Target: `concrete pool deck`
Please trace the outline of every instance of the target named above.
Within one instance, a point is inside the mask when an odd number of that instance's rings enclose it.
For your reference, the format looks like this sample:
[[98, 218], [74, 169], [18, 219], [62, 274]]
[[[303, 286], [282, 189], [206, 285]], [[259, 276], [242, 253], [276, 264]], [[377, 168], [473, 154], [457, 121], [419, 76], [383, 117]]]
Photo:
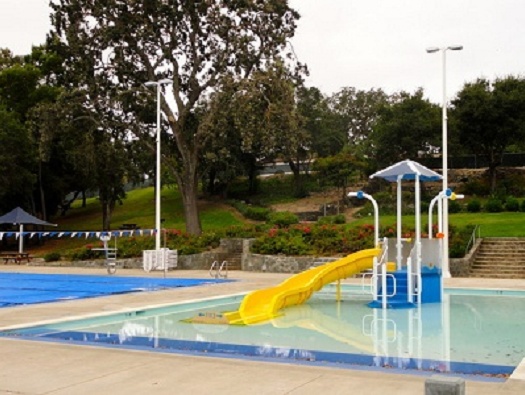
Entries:
[[[304, 395], [326, 393], [331, 395], [346, 394], [424, 395], [424, 384], [428, 376], [413, 374], [398, 374], [374, 370], [355, 370], [236, 359], [167, 354], [90, 346], [84, 346], [0, 338], [0, 394], [158, 394], [273, 394]], [[228, 277], [239, 281], [222, 284], [128, 294], [0, 309], [0, 328], [106, 312], [116, 312], [129, 309], [245, 292], [276, 284], [291, 276], [287, 274], [238, 272], [233, 270]], [[487, 382], [466, 380], [466, 394], [525, 394], [525, 365], [523, 362], [506, 382]], [[445, 286], [525, 290], [525, 280], [504, 280], [455, 278], [446, 280]], [[46, 273], [66, 273], [102, 275], [106, 273], [104, 268], [43, 267], [3, 265], [0, 271]], [[168, 277], [209, 278], [208, 271], [177, 271], [168, 272]], [[118, 270], [118, 276], [164, 277], [162, 272], [146, 273], [140, 270]]]

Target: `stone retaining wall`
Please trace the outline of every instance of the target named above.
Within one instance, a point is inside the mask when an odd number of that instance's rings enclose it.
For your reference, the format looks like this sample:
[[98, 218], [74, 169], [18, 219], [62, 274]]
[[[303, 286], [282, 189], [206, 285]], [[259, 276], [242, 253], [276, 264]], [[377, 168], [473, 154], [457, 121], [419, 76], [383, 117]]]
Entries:
[[[242, 270], [255, 272], [298, 273], [315, 265], [320, 259], [316, 257], [306, 256], [264, 255], [251, 253], [250, 248], [253, 243], [254, 239], [222, 239], [220, 248], [216, 251], [190, 255], [179, 255], [177, 270], [209, 270], [214, 261], [223, 262], [228, 254], [233, 253], [241, 254]], [[481, 239], [478, 239], [468, 255], [463, 258], [455, 259], [450, 259], [450, 270], [452, 277], [468, 277], [472, 263], [481, 243]], [[42, 260], [34, 259], [30, 265], [89, 267], [105, 267], [105, 259], [67, 262], [63, 261], [46, 263]], [[126, 258], [117, 260], [119, 268], [135, 268], [142, 269], [143, 265], [142, 257]]]
[[274, 255], [246, 254], [243, 260], [243, 271], [263, 272], [282, 273], [299, 273], [309, 268], [314, 265], [317, 258], [313, 257]]

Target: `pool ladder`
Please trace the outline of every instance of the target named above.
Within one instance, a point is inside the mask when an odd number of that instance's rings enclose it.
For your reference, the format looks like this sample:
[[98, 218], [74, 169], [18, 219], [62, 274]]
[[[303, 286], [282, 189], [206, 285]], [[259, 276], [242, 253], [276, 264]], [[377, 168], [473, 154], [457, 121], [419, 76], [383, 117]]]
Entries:
[[211, 277], [218, 278], [227, 278], [228, 276], [228, 263], [225, 259], [219, 266], [219, 261], [215, 261], [213, 262], [209, 271]]
[[108, 274], [114, 274], [116, 271], [117, 265], [116, 267], [117, 253], [117, 248], [107, 248], [106, 251], [106, 265]]

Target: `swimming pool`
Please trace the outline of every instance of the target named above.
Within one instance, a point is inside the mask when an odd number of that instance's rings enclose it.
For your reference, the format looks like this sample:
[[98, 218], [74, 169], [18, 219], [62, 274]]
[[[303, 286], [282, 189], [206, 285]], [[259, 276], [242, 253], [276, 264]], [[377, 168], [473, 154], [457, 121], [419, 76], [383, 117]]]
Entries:
[[165, 352], [186, 353], [274, 360], [300, 363], [333, 364], [342, 367], [360, 366], [428, 372], [478, 374], [504, 377], [511, 373], [525, 355], [525, 293], [499, 296], [496, 289], [472, 295], [465, 290], [447, 290], [443, 303], [423, 305], [419, 308], [399, 310], [370, 309], [366, 305], [369, 297], [356, 295], [354, 287], [344, 287], [342, 303], [335, 302], [333, 287], [326, 287], [306, 304], [285, 309], [283, 315], [263, 324], [250, 326], [211, 325], [181, 322], [195, 315], [237, 310], [243, 295], [211, 299], [71, 321], [55, 323], [2, 332], [1, 336], [16, 337], [91, 345], [102, 345]]
[[67, 300], [88, 298], [127, 293], [134, 292], [153, 291], [172, 288], [194, 286], [232, 281], [223, 279], [198, 279], [164, 278], [121, 276], [78, 275], [68, 274], [44, 274], [9, 272], [0, 272], [0, 308], [31, 304], [54, 302]]

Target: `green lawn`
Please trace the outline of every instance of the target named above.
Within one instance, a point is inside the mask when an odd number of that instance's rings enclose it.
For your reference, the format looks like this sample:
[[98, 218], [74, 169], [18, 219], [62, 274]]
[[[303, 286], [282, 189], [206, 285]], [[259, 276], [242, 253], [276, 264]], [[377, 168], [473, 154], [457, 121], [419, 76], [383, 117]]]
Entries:
[[[112, 229], [118, 229], [120, 225], [132, 223], [144, 229], [155, 229], [155, 204], [154, 187], [149, 188], [137, 189], [129, 192], [121, 205], [116, 206], [111, 221]], [[51, 222], [58, 223], [58, 230], [102, 230], [102, 217], [100, 204], [97, 198], [89, 198], [85, 208], [81, 208], [81, 201], [76, 201], [66, 216], [53, 218]], [[161, 218], [164, 219], [163, 227], [171, 229], [178, 229], [185, 230], [185, 223], [181, 196], [177, 189], [169, 188], [163, 188], [161, 196]], [[202, 225], [204, 230], [213, 230], [243, 223], [242, 219], [231, 210], [225, 209], [224, 205], [211, 202], [203, 202], [200, 207]]]
[[[480, 228], [480, 233], [481, 237], [525, 237], [525, 213], [521, 212], [503, 212], [499, 213], [462, 213], [450, 214], [449, 219], [450, 226], [463, 227], [470, 225], [478, 225]], [[380, 227], [387, 226], [394, 226], [397, 219], [395, 215], [389, 215], [387, 216], [380, 216]], [[405, 227], [414, 228], [415, 221], [414, 216], [403, 216], [402, 222]], [[373, 217], [367, 217], [355, 221], [351, 225], [371, 224], [375, 223]], [[428, 215], [422, 215], [421, 219], [422, 231], [426, 232], [428, 228]], [[435, 215], [433, 218], [433, 224], [437, 224], [437, 219]]]
[[[482, 237], [525, 237], [525, 212], [503, 212], [501, 213], [464, 213], [450, 214], [450, 225], [458, 227], [463, 227], [470, 224], [480, 226], [480, 233]], [[117, 205], [111, 221], [113, 229], [118, 229], [121, 224], [128, 223], [135, 223], [143, 229], [154, 229], [155, 211], [154, 189], [150, 187], [130, 191], [122, 205]], [[52, 221], [59, 225], [58, 230], [98, 230], [102, 229], [101, 218], [101, 211], [98, 199], [92, 198], [87, 201], [87, 207], [81, 209], [79, 201], [75, 202], [72, 209], [65, 217], [53, 217]], [[223, 204], [211, 202], [200, 202], [201, 216], [202, 225], [204, 230], [213, 230], [235, 225], [242, 225], [243, 219], [234, 210]], [[181, 196], [176, 188], [163, 188], [161, 207], [164, 221], [163, 226], [170, 229], [185, 229], [185, 224]], [[396, 222], [396, 215], [380, 216], [380, 226], [394, 226]], [[374, 223], [373, 215], [353, 221], [349, 226], [357, 226], [365, 223], [370, 224]], [[403, 225], [410, 228], [414, 228], [414, 216], [403, 216]], [[421, 219], [423, 231], [427, 231], [428, 223], [428, 215], [422, 215]], [[432, 223], [438, 223], [435, 215]]]

